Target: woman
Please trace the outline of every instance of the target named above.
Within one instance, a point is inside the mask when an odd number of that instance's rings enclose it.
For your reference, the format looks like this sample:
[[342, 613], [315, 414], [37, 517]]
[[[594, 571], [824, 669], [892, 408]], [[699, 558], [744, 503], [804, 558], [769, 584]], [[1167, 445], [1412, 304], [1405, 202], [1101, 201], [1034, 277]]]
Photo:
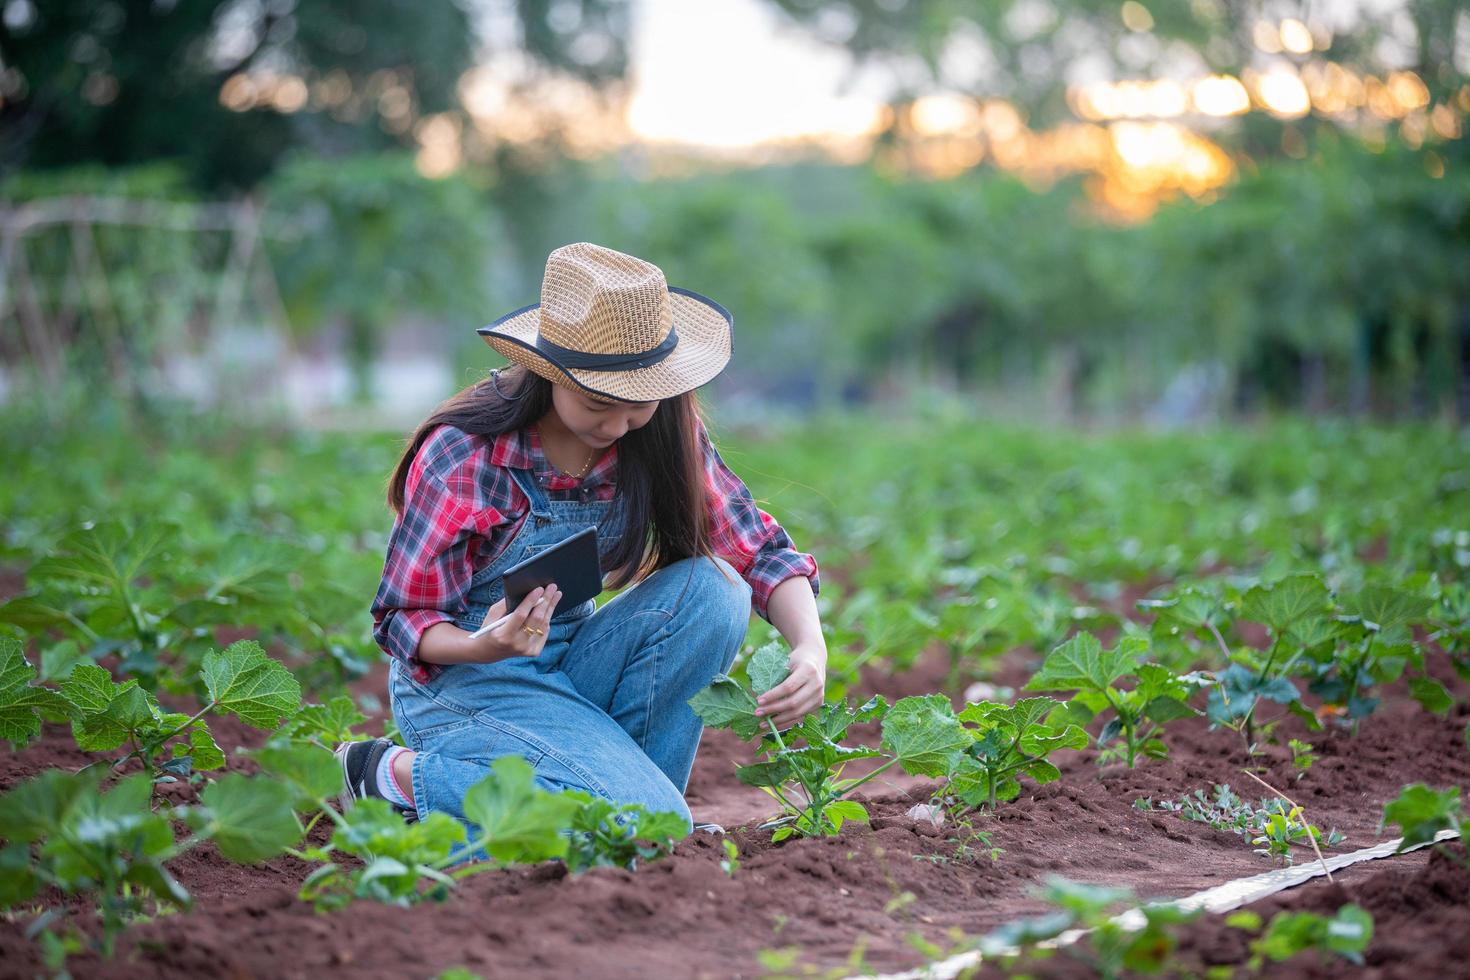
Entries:
[[[752, 605], [790, 644], [791, 677], [760, 698], [760, 713], [786, 726], [822, 703], [827, 655], [815, 604], [818, 571], [723, 462], [703, 429], [693, 391], [722, 371], [730, 356], [731, 317], [718, 303], [668, 285], [656, 265], [583, 242], [558, 248], [548, 257], [540, 303], [514, 312], [478, 332], [514, 365], [457, 394], [420, 426], [390, 483], [389, 500], [397, 514], [374, 612], [376, 640], [390, 656], [389, 699], [406, 748], [381, 739], [339, 745], [345, 784], [344, 805], [369, 795], [389, 800], [411, 821], [436, 810], [463, 820], [462, 797], [500, 755], [518, 754], [532, 764], [543, 787], [587, 790], [616, 801], [690, 816], [683, 797], [702, 727], [685, 701], [731, 664], [746, 634]], [[534, 591], [507, 611], [500, 578], [506, 568], [588, 526], [596, 524], [608, 588], [632, 586], [598, 609], [592, 600], [563, 609], [555, 585]], [[509, 612], [507, 621], [477, 638], [473, 632]]]

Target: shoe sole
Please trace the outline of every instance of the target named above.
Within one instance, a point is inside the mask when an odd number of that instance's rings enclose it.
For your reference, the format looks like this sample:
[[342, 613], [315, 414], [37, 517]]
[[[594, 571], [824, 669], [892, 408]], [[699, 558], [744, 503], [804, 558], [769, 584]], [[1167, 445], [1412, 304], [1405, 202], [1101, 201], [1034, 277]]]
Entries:
[[351, 790], [351, 782], [347, 767], [347, 756], [351, 742], [343, 742], [334, 751], [334, 755], [338, 758], [342, 773], [344, 790], [336, 796], [340, 807], [344, 813], [352, 806], [356, 799], [355, 795]]

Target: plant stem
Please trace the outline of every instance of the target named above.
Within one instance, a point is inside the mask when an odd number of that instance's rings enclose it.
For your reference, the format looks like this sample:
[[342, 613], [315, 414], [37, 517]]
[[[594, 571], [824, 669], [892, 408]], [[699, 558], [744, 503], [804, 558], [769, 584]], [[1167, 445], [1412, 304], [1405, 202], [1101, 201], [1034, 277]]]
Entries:
[[898, 762], [898, 757], [889, 760], [866, 775], [860, 778], [841, 793], [841, 798], [845, 798], [850, 793], [866, 782], [874, 778]]
[[1214, 637], [1218, 644], [1227, 663], [1229, 662], [1230, 656], [1230, 651], [1222, 635], [1213, 622], [1207, 621], [1205, 624]]

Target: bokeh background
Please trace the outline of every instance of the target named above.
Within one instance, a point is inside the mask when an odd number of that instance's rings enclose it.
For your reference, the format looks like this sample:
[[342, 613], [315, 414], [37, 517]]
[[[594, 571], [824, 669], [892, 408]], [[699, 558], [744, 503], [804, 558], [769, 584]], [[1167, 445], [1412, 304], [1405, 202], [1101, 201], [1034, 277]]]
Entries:
[[1470, 416], [1470, 180], [1464, 131], [1470, 108], [1470, 12], [1460, 0], [146, 0], [0, 0], [0, 403], [66, 418], [111, 406], [132, 417], [184, 407], [328, 426], [403, 426], [498, 362], [473, 329], [536, 298], [546, 253], [567, 241], [592, 240], [657, 262], [672, 281], [718, 298], [736, 315], [736, 358], [707, 392], [729, 421], [938, 401], [988, 415], [1177, 424], [1288, 412], [1462, 421]]

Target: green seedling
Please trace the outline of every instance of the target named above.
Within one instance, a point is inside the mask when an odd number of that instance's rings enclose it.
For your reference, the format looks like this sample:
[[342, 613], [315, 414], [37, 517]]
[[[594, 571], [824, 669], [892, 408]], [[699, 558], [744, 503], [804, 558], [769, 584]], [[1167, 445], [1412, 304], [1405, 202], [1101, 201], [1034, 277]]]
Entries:
[[[1370, 913], [1355, 904], [1347, 904], [1330, 917], [1308, 912], [1279, 912], [1272, 917], [1263, 934], [1250, 943], [1251, 957], [1247, 965], [1251, 972], [1258, 973], [1267, 961], [1283, 962], [1310, 950], [1316, 950], [1325, 964], [1340, 958], [1362, 967], [1364, 962], [1363, 955], [1372, 940], [1374, 922]], [[1260, 932], [1262, 918], [1253, 911], [1243, 910], [1226, 917], [1226, 924], [1250, 932]]]
[[[559, 860], [575, 873], [597, 866], [632, 867], [637, 860], [649, 860], [666, 853], [688, 830], [681, 815], [650, 812], [637, 805], [619, 805], [581, 792], [549, 792], [536, 785], [533, 768], [517, 755], [496, 759], [488, 775], [468, 789], [463, 803], [465, 816], [480, 832], [470, 841], [463, 823], [439, 811], [408, 825], [384, 800], [362, 799], [341, 815], [327, 801], [340, 787], [340, 768], [330, 752], [319, 746], [301, 743], [261, 749], [254, 755], [263, 769], [292, 789], [290, 807], [298, 811], [319, 810], [337, 824], [328, 845], [292, 854], [322, 864], [304, 881], [300, 896], [323, 909], [339, 908], [359, 897], [405, 906], [427, 899], [443, 900], [459, 878], [510, 865]], [[350, 866], [333, 861], [335, 851], [361, 860]], [[484, 855], [488, 860], [469, 864], [469, 859]]]
[[1240, 797], [1226, 784], [1217, 784], [1209, 796], [1201, 788], [1174, 801], [1165, 800], [1156, 802], [1148, 798], [1136, 800], [1134, 806], [1139, 809], [1171, 812], [1183, 819], [1206, 824], [1216, 829], [1233, 833], [1255, 845], [1256, 852], [1291, 864], [1293, 859], [1292, 845], [1308, 842], [1309, 837], [1330, 847], [1347, 839], [1334, 829], [1325, 834], [1318, 828], [1305, 822], [1300, 807], [1292, 806], [1277, 798], [1262, 799], [1256, 806]]
[[1085, 749], [1088, 740], [1084, 729], [1074, 724], [1051, 724], [1044, 720], [1060, 703], [1048, 697], [1022, 699], [1013, 706], [980, 701], [967, 705], [957, 717], [971, 740], [947, 766], [948, 783], [942, 793], [952, 795], [971, 807], [987, 806], [993, 811], [999, 802], [1013, 799], [1020, 794], [1020, 777], [1024, 775], [1041, 785], [1060, 779], [1060, 770], [1046, 758], [1058, 749]]
[[[1430, 842], [1442, 830], [1453, 830], [1459, 835], [1461, 842], [1458, 858], [1470, 871], [1470, 844], [1465, 840], [1470, 834], [1470, 821], [1466, 820], [1462, 805], [1460, 787], [1453, 787], [1443, 790], [1435, 790], [1423, 784], [1415, 783], [1404, 787], [1396, 798], [1385, 805], [1380, 827], [1395, 826], [1399, 828], [1402, 839], [1399, 852]], [[1454, 856], [1456, 852], [1446, 845], [1441, 845], [1447, 854]]]
[[1310, 689], [1330, 707], [1339, 710], [1355, 726], [1376, 709], [1381, 700], [1370, 692], [1377, 686], [1400, 679], [1410, 667], [1418, 673], [1408, 678], [1410, 693], [1426, 710], [1443, 714], [1453, 706], [1453, 699], [1441, 683], [1424, 673], [1424, 656], [1412, 630], [1429, 623], [1430, 598], [1389, 586], [1372, 585], [1341, 601], [1329, 641], [1308, 645], [1306, 671], [1311, 679]]
[[763, 728], [768, 731], [761, 741], [763, 760], [736, 770], [739, 780], [764, 790], [781, 804], [783, 814], [774, 823], [773, 839], [781, 840], [793, 835], [818, 836], [836, 834], [847, 820], [867, 821], [866, 807], [844, 797], [897, 762], [894, 757], [859, 779], [842, 779], [841, 772], [851, 760], [882, 757], [882, 751], [864, 747], [848, 747], [840, 744], [851, 724], [882, 718], [889, 707], [880, 696], [855, 709], [843, 701], [825, 705], [782, 735], [768, 717], [756, 716], [757, 696], [779, 684], [788, 675], [787, 655], [774, 643], [753, 653], [747, 666], [750, 688], [724, 675], [718, 675], [688, 702], [708, 726], [729, 728], [745, 739], [761, 737]]
[[720, 860], [720, 868], [729, 876], [733, 877], [740, 867], [739, 852], [737, 845], [728, 838], [724, 838], [721, 845], [726, 856]]
[[[907, 697], [889, 706], [880, 696], [855, 709], [844, 701], [827, 704], [784, 733], [755, 714], [756, 695], [775, 686], [787, 675], [786, 657], [777, 647], [766, 647], [752, 656], [748, 669], [752, 690], [721, 674], [689, 702], [707, 725], [730, 728], [744, 738], [755, 738], [768, 728], [761, 741], [763, 760], [736, 770], [739, 780], [764, 789], [782, 805], [783, 815], [774, 822], [773, 839], [836, 834], [847, 820], [867, 821], [867, 809], [848, 795], [897, 764], [910, 774], [943, 778], [948, 782], [941, 792], [960, 797], [971, 806], [1013, 797], [1020, 790], [1016, 778], [1022, 771], [1044, 782], [1060, 775], [1043, 757], [1056, 748], [1085, 745], [1085, 734], [1075, 727], [1059, 729], [1041, 722], [1040, 715], [1056, 706], [1051, 699], [1032, 699], [1014, 707], [983, 703], [968, 706], [963, 716], [957, 716], [945, 695]], [[881, 720], [880, 748], [841, 745], [851, 724]], [[843, 778], [842, 769], [856, 759], [881, 759], [880, 763], [861, 777]]]
[[1300, 692], [1290, 675], [1310, 647], [1331, 641], [1338, 627], [1330, 618], [1332, 606], [1327, 588], [1316, 575], [1294, 575], [1268, 585], [1254, 585], [1240, 600], [1241, 617], [1268, 626], [1273, 642], [1264, 656], [1258, 651], [1244, 647], [1231, 654], [1232, 664], [1218, 674], [1219, 686], [1211, 691], [1206, 710], [1211, 722], [1240, 732], [1248, 755], [1256, 754], [1259, 734], [1269, 734], [1274, 722], [1261, 732], [1257, 712], [1263, 700], [1282, 704], [1309, 721], [1310, 726], [1321, 727], [1311, 713], [1301, 706]]
[[[1148, 641], [1140, 637], [1123, 637], [1113, 649], [1104, 651], [1098, 639], [1083, 631], [1053, 650], [1025, 689], [1077, 692], [1059, 715], [1067, 721], [1084, 725], [1107, 710], [1113, 713], [1098, 735], [1099, 765], [1120, 758], [1132, 769], [1139, 756], [1166, 758], [1169, 752], [1162, 738], [1164, 724], [1200, 714], [1187, 703], [1193, 692], [1209, 682], [1200, 674], [1179, 675], [1159, 664], [1141, 662], [1149, 649]], [[1117, 682], [1128, 677], [1134, 678], [1131, 688], [1122, 688]]]
[[1292, 754], [1292, 766], [1297, 770], [1296, 779], [1300, 780], [1317, 760], [1313, 744], [1292, 738], [1288, 742], [1288, 746]]
[[996, 929], [981, 939], [978, 947], [988, 959], [1001, 963], [1010, 974], [1027, 974], [1052, 952], [1043, 946], [1074, 928], [1088, 931], [1075, 942], [1063, 947], [1066, 954], [1084, 962], [1099, 976], [1109, 980], [1131, 974], [1152, 974], [1170, 971], [1172, 954], [1177, 947], [1177, 927], [1198, 917], [1201, 911], [1185, 911], [1168, 904], [1144, 904], [1140, 908], [1145, 924], [1141, 929], [1129, 930], [1113, 918], [1113, 911], [1135, 900], [1130, 889], [1083, 884], [1052, 875], [1037, 894], [1055, 908], [1041, 917], [1019, 920]]

